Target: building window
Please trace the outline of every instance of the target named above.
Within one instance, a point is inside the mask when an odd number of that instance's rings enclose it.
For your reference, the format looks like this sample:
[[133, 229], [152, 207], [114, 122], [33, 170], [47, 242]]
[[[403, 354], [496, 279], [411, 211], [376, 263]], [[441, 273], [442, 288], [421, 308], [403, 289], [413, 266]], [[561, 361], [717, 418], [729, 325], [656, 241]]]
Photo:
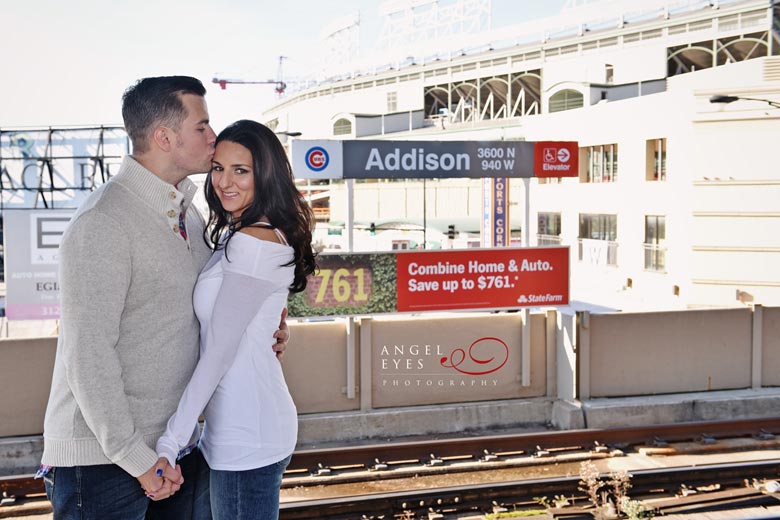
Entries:
[[643, 245], [645, 253], [645, 261], [644, 266], [645, 270], [659, 272], [666, 272], [665, 261], [665, 255], [666, 251], [665, 242], [665, 216], [651, 215], [645, 216], [645, 241]]
[[558, 92], [551, 96], [549, 100], [549, 113], [582, 108], [584, 104], [584, 98], [582, 93], [576, 90], [570, 89], [566, 89]]
[[538, 213], [537, 246], [558, 245], [561, 243], [561, 217], [560, 213]]
[[605, 182], [616, 182], [618, 170], [618, 144], [608, 144], [588, 147], [580, 149], [580, 157], [586, 157], [585, 167], [585, 171], [581, 173], [581, 182], [592, 182], [596, 183]]
[[579, 260], [585, 264], [617, 266], [617, 215], [605, 214], [580, 214], [579, 221]]
[[608, 84], [613, 84], [614, 82], [614, 66], [611, 64], [605, 64], [605, 83]]
[[397, 112], [397, 94], [396, 90], [391, 92], [387, 92], [387, 112], [392, 113]]
[[666, 138], [659, 138], [646, 141], [646, 180], [651, 181], [662, 181], [666, 180], [666, 162], [667, 142]]
[[333, 126], [333, 136], [340, 135], [348, 135], [352, 133], [352, 123], [347, 119], [343, 118], [336, 121]]

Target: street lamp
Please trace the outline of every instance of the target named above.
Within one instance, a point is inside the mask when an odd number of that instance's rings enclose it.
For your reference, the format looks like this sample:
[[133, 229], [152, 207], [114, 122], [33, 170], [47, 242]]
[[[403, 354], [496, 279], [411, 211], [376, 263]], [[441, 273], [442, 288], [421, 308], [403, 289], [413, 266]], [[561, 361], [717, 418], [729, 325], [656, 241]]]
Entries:
[[279, 132], [274, 132], [278, 137], [281, 143], [287, 148], [288, 138], [293, 137], [298, 137], [302, 135], [302, 132], [296, 131], [277, 131]]
[[766, 103], [775, 108], [780, 108], [780, 102], [765, 99], [745, 97], [729, 95], [714, 95], [709, 98], [710, 103], [720, 103], [727, 104], [739, 100], [757, 101]]

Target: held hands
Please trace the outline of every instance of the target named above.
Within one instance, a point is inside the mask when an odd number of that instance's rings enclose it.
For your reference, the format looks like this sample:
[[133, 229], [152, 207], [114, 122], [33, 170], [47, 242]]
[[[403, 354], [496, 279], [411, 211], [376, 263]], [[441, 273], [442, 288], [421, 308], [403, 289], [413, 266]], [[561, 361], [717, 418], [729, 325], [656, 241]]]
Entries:
[[276, 339], [276, 343], [272, 346], [278, 360], [281, 362], [290, 337], [289, 329], [286, 322], [287, 312], [286, 306], [282, 311], [279, 328], [273, 335]]
[[161, 457], [154, 466], [145, 473], [137, 477], [146, 494], [151, 500], [158, 501], [168, 498], [179, 490], [184, 481], [179, 464], [174, 468], [171, 467], [166, 458]]

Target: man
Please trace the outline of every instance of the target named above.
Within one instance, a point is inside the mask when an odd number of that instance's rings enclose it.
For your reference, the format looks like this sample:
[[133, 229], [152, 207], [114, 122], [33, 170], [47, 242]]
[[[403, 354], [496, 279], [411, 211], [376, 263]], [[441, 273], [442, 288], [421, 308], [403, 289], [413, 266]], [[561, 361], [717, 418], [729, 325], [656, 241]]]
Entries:
[[[197, 431], [174, 469], [153, 449], [195, 368], [199, 349], [199, 326], [192, 307], [192, 292], [199, 273], [211, 253], [203, 239], [204, 221], [195, 209], [189, 211], [196, 188], [187, 176], [210, 171], [216, 135], [210, 126], [203, 85], [195, 78], [176, 76], [141, 79], [124, 93], [122, 114], [133, 149], [113, 178], [90, 195], [75, 214], [60, 244], [61, 325], [50, 397], [45, 418], [43, 465], [46, 487], [56, 519], [84, 518], [133, 520], [147, 518], [209, 518], [208, 493], [208, 468], [196, 446]], [[283, 315], [275, 351], [286, 347], [287, 331]]]

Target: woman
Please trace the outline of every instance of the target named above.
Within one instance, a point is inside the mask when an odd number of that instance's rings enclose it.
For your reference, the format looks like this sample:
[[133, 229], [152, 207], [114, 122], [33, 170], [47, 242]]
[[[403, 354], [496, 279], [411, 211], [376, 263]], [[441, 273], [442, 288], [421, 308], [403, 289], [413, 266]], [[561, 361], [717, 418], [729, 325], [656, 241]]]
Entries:
[[157, 452], [175, 466], [176, 456], [192, 436], [200, 414], [204, 412], [205, 426], [200, 446], [211, 469], [210, 488], [212, 513], [215, 519], [277, 519], [281, 478], [296, 444], [298, 415], [285, 383], [280, 363], [272, 350], [264, 348], [277, 328], [278, 318], [287, 301], [288, 292], [304, 291], [308, 275], [315, 270], [315, 255], [312, 249], [313, 213], [295, 186], [291, 168], [281, 143], [272, 131], [255, 121], [241, 120], [224, 129], [217, 138], [215, 155], [204, 189], [209, 208], [210, 243], [215, 252], [198, 279], [194, 292], [194, 307], [201, 324], [200, 360], [163, 437], [157, 442]]

